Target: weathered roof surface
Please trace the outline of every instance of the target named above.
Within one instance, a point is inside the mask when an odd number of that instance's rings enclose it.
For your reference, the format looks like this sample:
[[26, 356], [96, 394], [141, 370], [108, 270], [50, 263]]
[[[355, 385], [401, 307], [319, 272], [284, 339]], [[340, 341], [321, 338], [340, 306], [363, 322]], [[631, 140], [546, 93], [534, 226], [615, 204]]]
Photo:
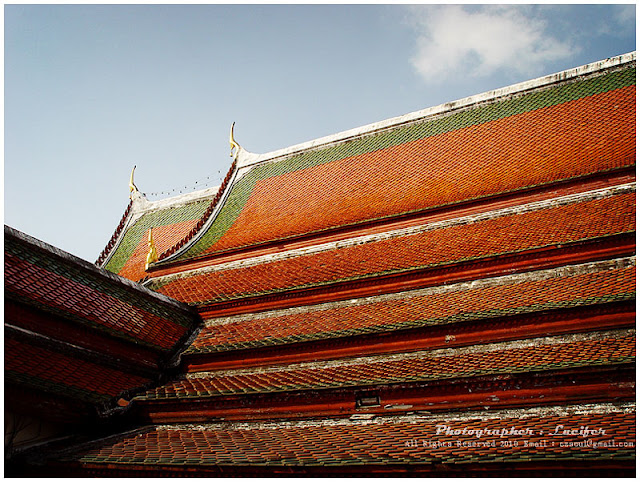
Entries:
[[5, 295], [8, 299], [37, 308], [120, 338], [164, 351], [170, 350], [176, 343], [195, 323], [198, 317], [187, 307], [176, 301], [100, 269], [80, 259], [63, 252], [5, 226]]
[[247, 262], [231, 263], [154, 278], [149, 286], [157, 291], [187, 303], [205, 303], [285, 291], [396, 273], [522, 252], [548, 246], [556, 246], [623, 233], [632, 233], [635, 229], [635, 197], [634, 186], [628, 186], [621, 191], [605, 190], [596, 196], [592, 193], [570, 197], [566, 200], [537, 203], [528, 209], [495, 211], [481, 216], [460, 219], [424, 226], [411, 232], [401, 231], [394, 236], [384, 235], [363, 240], [357, 238], [346, 243], [329, 245], [308, 254], [303, 250], [296, 253], [289, 252], [280, 257], [270, 256]]
[[635, 56], [624, 58], [623, 69], [601, 72], [592, 77], [555, 76], [537, 86], [503, 97], [482, 97], [482, 102], [459, 109], [444, 110], [438, 114], [319, 146], [245, 166], [233, 184], [228, 198], [211, 227], [179, 257], [185, 258], [268, 242], [452, 204], [631, 166], [635, 164]]
[[206, 320], [205, 325], [184, 355], [222, 352], [324, 339], [341, 338], [415, 328], [490, 319], [581, 306], [597, 305], [635, 299], [635, 257], [611, 262], [589, 263], [581, 266], [565, 267], [487, 279], [470, 283], [463, 283], [380, 296], [366, 299], [356, 299], [316, 306], [300, 307], [279, 311]]
[[356, 386], [360, 387], [396, 383], [404, 383], [453, 378], [523, 372], [527, 373], [565, 368], [633, 363], [635, 359], [635, 330], [615, 330], [607, 332], [531, 339], [461, 348], [437, 350], [407, 354], [378, 356], [341, 361], [302, 364], [298, 367], [274, 368], [267, 370], [262, 368], [207, 374], [195, 374], [148, 391], [137, 399], [154, 399], [221, 396], [227, 394], [240, 394], [297, 390], [312, 390]]
[[106, 271], [13, 229], [5, 225], [5, 359], [6, 381], [10, 384], [87, 401], [105, 401], [124, 391], [147, 385], [159, 375], [161, 366], [187, 338], [200, 320], [197, 314], [187, 306]]
[[[574, 460], [583, 462], [634, 460], [635, 415], [628, 407], [605, 404], [459, 414], [435, 416], [423, 415], [359, 421], [344, 419], [283, 424], [220, 424], [164, 426], [152, 427], [66, 458], [68, 464], [80, 464], [88, 469], [110, 468], [123, 470], [132, 467], [149, 470], [164, 470], [215, 467], [218, 473], [232, 473], [232, 467], [272, 470], [275, 474], [288, 467], [310, 470], [334, 468], [344, 471], [366, 467], [371, 471], [405, 471], [422, 466], [424, 470], [438, 470], [449, 464], [448, 470], [468, 470], [476, 464], [487, 467], [491, 462], [516, 463], [510, 468], [518, 470], [518, 464]], [[595, 430], [588, 445], [577, 432], [588, 427]], [[564, 433], [562, 428], [576, 429], [576, 433]]]

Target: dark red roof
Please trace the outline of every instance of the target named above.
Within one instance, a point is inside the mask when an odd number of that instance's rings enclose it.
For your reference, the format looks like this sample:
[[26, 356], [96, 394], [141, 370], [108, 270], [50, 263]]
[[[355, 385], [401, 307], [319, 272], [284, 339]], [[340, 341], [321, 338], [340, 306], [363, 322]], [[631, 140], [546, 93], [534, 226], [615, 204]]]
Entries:
[[[115, 396], [132, 390], [146, 388], [158, 379], [165, 365], [186, 340], [200, 320], [198, 315], [189, 307], [138, 285], [10, 228], [5, 227], [5, 381], [12, 394], [9, 403], [17, 412], [29, 408], [22, 401], [21, 390], [37, 393], [42, 400], [52, 397], [68, 399], [70, 404], [78, 400], [106, 407], [115, 403]], [[46, 417], [50, 415], [39, 411], [38, 416]], [[55, 410], [65, 410], [59, 404]]]
[[75, 356], [67, 355], [6, 337], [4, 346], [5, 350], [5, 382], [19, 385], [24, 387], [76, 398], [89, 402], [104, 402], [127, 390], [148, 385], [152, 380], [148, 377], [139, 376], [124, 370], [117, 370], [100, 363], [95, 363]]
[[179, 303], [105, 271], [96, 269], [93, 265], [47, 246], [14, 230], [5, 228], [5, 296], [18, 302], [109, 334], [115, 337], [164, 351], [171, 350], [194, 324], [195, 316], [193, 312]]
[[[288, 424], [262, 424], [162, 426], [127, 436], [67, 458], [67, 462], [79, 463], [87, 468], [102, 467], [116, 470], [135, 465], [161, 470], [165, 467], [247, 466], [260, 467], [321, 467], [385, 466], [399, 470], [405, 465], [426, 465], [436, 469], [438, 464], [461, 464], [461, 470], [474, 463], [482, 464], [516, 462], [580, 460], [586, 463], [601, 460], [632, 460], [634, 456], [635, 414], [609, 407], [578, 406], [547, 409], [463, 414], [440, 418], [427, 415], [394, 419], [381, 418], [370, 422], [338, 420]], [[590, 430], [588, 438], [580, 435], [580, 430]]]

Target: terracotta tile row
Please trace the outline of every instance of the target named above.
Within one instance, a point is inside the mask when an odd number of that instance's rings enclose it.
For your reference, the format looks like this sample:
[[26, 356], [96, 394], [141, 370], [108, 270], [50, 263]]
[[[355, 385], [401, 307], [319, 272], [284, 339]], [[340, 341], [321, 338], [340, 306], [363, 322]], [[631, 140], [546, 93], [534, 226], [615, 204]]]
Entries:
[[313, 367], [288, 369], [232, 375], [187, 378], [174, 381], [148, 391], [137, 399], [171, 399], [187, 397], [205, 397], [232, 394], [360, 386], [464, 377], [500, 373], [525, 372], [563, 368], [632, 362], [635, 358], [635, 333], [562, 343], [550, 344], [537, 344], [529, 346], [508, 345], [504, 348], [492, 351], [460, 350], [438, 355], [426, 354], [422, 356], [357, 363], [345, 365], [324, 366], [319, 364]]
[[250, 342], [250, 346], [271, 345], [300, 340], [300, 336], [310, 339], [336, 337], [386, 331], [475, 319], [588, 304], [604, 303], [611, 300], [635, 297], [635, 265], [618, 269], [531, 281], [415, 296], [408, 292], [405, 297], [360, 305], [309, 311], [285, 315], [255, 318], [203, 328], [186, 353], [198, 353], [222, 351], [244, 348]]
[[145, 385], [151, 380], [145, 378], [64, 354], [9, 338], [5, 338], [5, 381], [18, 383], [35, 389], [47, 391], [56, 390], [56, 386], [61, 386], [61, 392], [69, 396], [74, 393], [73, 387], [107, 397], [116, 395], [126, 390]]
[[201, 274], [195, 274], [166, 282], [160, 280], [151, 285], [158, 291], [186, 303], [202, 303], [220, 301], [265, 293], [270, 293], [390, 273], [406, 272], [419, 267], [432, 267], [469, 260], [606, 236], [635, 230], [635, 193], [627, 193], [600, 199], [559, 206], [525, 213], [508, 215], [464, 225], [460, 225], [397, 238], [357, 245], [235, 269], [222, 270]]
[[[125, 464], [174, 465], [272, 465], [295, 466], [315, 465], [328, 466], [345, 466], [361, 464], [414, 464], [490, 462], [524, 462], [532, 460], [554, 460], [571, 459], [600, 460], [631, 459], [635, 453], [635, 414], [614, 412], [610, 413], [564, 414], [545, 414], [524, 417], [487, 414], [464, 420], [420, 420], [365, 424], [335, 423], [244, 428], [217, 426], [186, 428], [160, 427], [141, 434], [131, 435], [68, 458], [83, 464]], [[580, 430], [589, 430], [586, 437], [580, 434]]]

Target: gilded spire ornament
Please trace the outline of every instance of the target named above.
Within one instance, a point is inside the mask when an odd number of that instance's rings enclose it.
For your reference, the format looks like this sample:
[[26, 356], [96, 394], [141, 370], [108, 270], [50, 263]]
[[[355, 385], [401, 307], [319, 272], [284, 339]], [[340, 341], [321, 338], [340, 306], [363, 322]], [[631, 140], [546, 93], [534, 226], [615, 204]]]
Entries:
[[151, 263], [158, 261], [158, 257], [152, 233], [152, 227], [149, 230], [148, 242], [149, 250], [146, 258], [145, 271], [147, 271]]
[[136, 166], [134, 165], [133, 170], [132, 168], [129, 184], [130, 193], [130, 197], [132, 196], [134, 192], [138, 192], [138, 190], [134, 182], [134, 174]]

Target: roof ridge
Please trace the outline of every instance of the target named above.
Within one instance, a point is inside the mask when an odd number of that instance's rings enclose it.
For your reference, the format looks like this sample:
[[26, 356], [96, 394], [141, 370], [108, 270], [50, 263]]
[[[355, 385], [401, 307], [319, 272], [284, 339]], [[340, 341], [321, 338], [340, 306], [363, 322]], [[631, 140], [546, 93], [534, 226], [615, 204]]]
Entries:
[[113, 250], [116, 245], [116, 242], [123, 230], [126, 224], [128, 218], [133, 206], [133, 200], [131, 197], [120, 222], [114, 232], [110, 240], [105, 247], [94, 264], [99, 267], [109, 256]]
[[158, 262], [165, 260], [175, 254], [199, 233], [207, 225], [209, 220], [211, 219], [216, 207], [219, 205], [226, 190], [231, 184], [230, 182], [237, 166], [237, 161], [234, 159], [229, 169], [216, 194], [207, 208], [192, 230], [182, 239], [175, 244], [170, 248], [162, 253], [158, 257]]

